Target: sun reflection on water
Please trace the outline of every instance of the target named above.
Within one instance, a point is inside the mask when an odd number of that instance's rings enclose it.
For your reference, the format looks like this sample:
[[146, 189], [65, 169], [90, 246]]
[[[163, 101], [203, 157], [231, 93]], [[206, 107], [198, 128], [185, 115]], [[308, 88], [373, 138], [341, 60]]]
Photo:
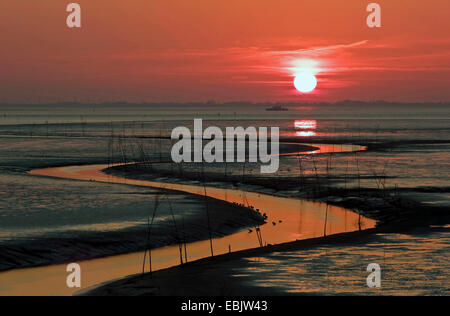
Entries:
[[307, 137], [316, 136], [316, 133], [313, 131], [297, 131], [296, 134], [297, 136], [302, 137]]
[[317, 128], [317, 121], [315, 120], [297, 120], [294, 122], [294, 126], [296, 129], [307, 130], [312, 130]]
[[313, 130], [316, 130], [317, 126], [317, 121], [315, 120], [296, 120], [294, 123], [294, 127], [296, 131], [296, 136], [301, 137], [307, 137], [316, 136], [316, 132]]

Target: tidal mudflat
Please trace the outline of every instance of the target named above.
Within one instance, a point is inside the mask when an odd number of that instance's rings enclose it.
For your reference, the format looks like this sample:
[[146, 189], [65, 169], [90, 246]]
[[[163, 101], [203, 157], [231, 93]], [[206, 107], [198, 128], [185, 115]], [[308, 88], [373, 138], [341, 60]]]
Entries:
[[[329, 236], [335, 233], [357, 231], [380, 225], [393, 225], [392, 234], [396, 234], [411, 226], [445, 225], [448, 206], [448, 176], [445, 172], [448, 162], [448, 121], [441, 119], [428, 120], [417, 130], [416, 120], [315, 120], [315, 135], [298, 134], [293, 128], [292, 119], [281, 118], [272, 124], [281, 126], [283, 144], [279, 172], [261, 178], [258, 164], [168, 164], [171, 142], [168, 137], [173, 126], [180, 125], [180, 121], [79, 122], [51, 124], [10, 124], [2, 126], [1, 177], [2, 193], [1, 268], [8, 271], [0, 273], [3, 294], [36, 293], [29, 289], [48, 290], [48, 295], [76, 293], [65, 287], [65, 265], [60, 263], [79, 261], [85, 263], [86, 287], [94, 286], [106, 281], [142, 272], [143, 251], [148, 247], [148, 223], [156, 200], [160, 200], [151, 241], [154, 271], [180, 264], [179, 245], [180, 235], [188, 246], [183, 258], [189, 262], [211, 255], [210, 231], [214, 256], [296, 240]], [[240, 126], [266, 124], [265, 119], [239, 120]], [[253, 276], [244, 282], [263, 288], [262, 283]], [[183, 234], [176, 234], [173, 217], [179, 228], [184, 224]], [[227, 126], [226, 117], [211, 124]], [[420, 260], [421, 252], [413, 250], [414, 255]], [[209, 229], [206, 215], [209, 211], [211, 220]], [[260, 256], [271, 256], [270, 251]], [[349, 254], [357, 253], [345, 248]], [[249, 274], [241, 271], [235, 275]], [[280, 289], [269, 289], [274, 293]], [[55, 284], [46, 287], [41, 284]]]

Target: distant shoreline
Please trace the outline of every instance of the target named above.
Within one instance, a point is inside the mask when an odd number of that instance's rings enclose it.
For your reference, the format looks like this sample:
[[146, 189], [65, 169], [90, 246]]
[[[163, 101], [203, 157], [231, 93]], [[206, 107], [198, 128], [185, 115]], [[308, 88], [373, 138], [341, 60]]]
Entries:
[[99, 102], [82, 102], [72, 101], [50, 102], [36, 102], [24, 103], [4, 102], [0, 103], [0, 107], [5, 106], [91, 106], [89, 107], [96, 106], [151, 106], [202, 106], [206, 107], [223, 106], [243, 106], [258, 107], [283, 105], [287, 107], [292, 106], [348, 106], [381, 105], [388, 106], [392, 105], [401, 106], [450, 106], [450, 101], [417, 102], [413, 102], [403, 101], [405, 102], [378, 100], [373, 101], [351, 100], [339, 100], [341, 101], [319, 102], [292, 102], [288, 101], [284, 102], [280, 101], [257, 102], [247, 101], [227, 101], [219, 102], [213, 101], [206, 102], [202, 101], [182, 102], [135, 102], [121, 101]]

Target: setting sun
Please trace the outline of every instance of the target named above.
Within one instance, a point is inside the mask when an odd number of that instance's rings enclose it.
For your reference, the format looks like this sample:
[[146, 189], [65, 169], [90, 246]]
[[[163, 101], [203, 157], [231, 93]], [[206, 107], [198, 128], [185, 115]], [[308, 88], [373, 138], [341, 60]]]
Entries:
[[297, 74], [294, 80], [294, 85], [297, 90], [302, 93], [307, 93], [311, 92], [315, 89], [317, 85], [317, 81], [316, 77], [312, 74], [308, 73], [302, 73], [298, 75]]

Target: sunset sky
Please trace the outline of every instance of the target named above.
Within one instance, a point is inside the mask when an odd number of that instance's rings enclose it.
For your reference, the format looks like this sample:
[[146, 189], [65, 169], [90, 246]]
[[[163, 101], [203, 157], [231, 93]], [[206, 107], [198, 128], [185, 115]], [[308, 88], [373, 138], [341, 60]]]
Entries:
[[[69, 29], [66, 25], [66, 6], [71, 1], [53, 0], [1, 0], [0, 5], [0, 102], [52, 102], [60, 100], [72, 100], [97, 102], [116, 100], [156, 102], [173, 101], [179, 102], [216, 100], [221, 101], [335, 101], [344, 99], [404, 101], [450, 101], [450, 23], [449, 18], [450, 0], [377, 0], [382, 7], [382, 29], [371, 29], [366, 26], [368, 0], [153, 0], [77, 0], [82, 8], [82, 29]], [[317, 76], [318, 88], [309, 94], [298, 94], [293, 85], [294, 73], [305, 70]]]

